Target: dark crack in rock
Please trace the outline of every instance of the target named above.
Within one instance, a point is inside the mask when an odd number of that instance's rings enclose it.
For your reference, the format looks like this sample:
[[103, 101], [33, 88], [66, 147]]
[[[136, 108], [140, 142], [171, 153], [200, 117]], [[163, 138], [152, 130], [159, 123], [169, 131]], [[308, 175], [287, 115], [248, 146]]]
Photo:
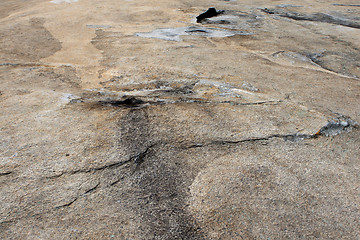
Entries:
[[336, 6], [340, 6], [353, 7], [360, 7], [360, 5], [358, 4], [336, 4], [336, 3], [332, 5]]

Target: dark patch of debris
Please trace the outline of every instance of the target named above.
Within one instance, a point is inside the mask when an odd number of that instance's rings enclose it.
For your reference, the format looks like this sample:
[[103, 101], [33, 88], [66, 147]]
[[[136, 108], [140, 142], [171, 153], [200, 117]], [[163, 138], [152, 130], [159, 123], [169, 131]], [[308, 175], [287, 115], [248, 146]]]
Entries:
[[161, 92], [169, 94], [175, 94], [186, 95], [194, 93], [193, 90], [195, 86], [198, 82], [199, 81], [195, 81], [195, 82], [179, 87], [166, 90], [160, 90], [156, 92], [160, 93]]

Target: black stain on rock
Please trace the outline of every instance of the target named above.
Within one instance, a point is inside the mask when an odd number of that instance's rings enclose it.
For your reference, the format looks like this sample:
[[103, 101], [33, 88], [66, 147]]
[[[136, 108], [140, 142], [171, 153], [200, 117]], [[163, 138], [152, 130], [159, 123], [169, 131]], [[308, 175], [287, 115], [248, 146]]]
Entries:
[[176, 164], [175, 159], [171, 157], [166, 153], [165, 156], [161, 154], [149, 156], [143, 164], [141, 169], [135, 173], [133, 185], [139, 188], [140, 193], [137, 202], [138, 206], [136, 211], [141, 215], [149, 230], [148, 234], [155, 239], [203, 239], [202, 235], [197, 226], [193, 218], [186, 209], [187, 207], [185, 200], [187, 196], [187, 188], [183, 174], [184, 170], [180, 163]]
[[218, 11], [214, 8], [210, 8], [205, 12], [196, 17], [197, 18], [197, 22], [200, 23], [202, 22], [202, 20], [216, 16], [224, 12], [222, 11]]
[[99, 104], [102, 105], [108, 105], [116, 107], [120, 107], [121, 106], [130, 108], [134, 108], [139, 107], [147, 103], [147, 102], [144, 101], [138, 98], [133, 97], [129, 97], [122, 100], [109, 100], [99, 101]]
[[119, 142], [118, 144], [125, 148], [130, 154], [130, 155], [134, 156], [141, 152], [145, 151], [147, 147], [152, 145], [159, 140], [153, 135], [154, 131], [152, 128], [148, 114], [148, 112], [145, 108], [139, 109], [134, 109], [130, 109], [126, 115], [118, 122], [119, 130]]

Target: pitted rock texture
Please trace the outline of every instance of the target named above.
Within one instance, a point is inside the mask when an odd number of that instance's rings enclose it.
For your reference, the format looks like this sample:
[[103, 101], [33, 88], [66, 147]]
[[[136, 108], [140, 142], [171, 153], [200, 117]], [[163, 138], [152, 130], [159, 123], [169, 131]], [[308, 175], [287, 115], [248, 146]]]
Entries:
[[[360, 49], [359, 9], [357, 1], [302, 1], [187, 1], [104, 0], [52, 1], [48, 0], [12, 1], [5, 0], [0, 3], [0, 131], [0, 239], [332, 239], [357, 239], [360, 234], [360, 158], [360, 81]], [[222, 14], [196, 22], [196, 17], [212, 6]]]

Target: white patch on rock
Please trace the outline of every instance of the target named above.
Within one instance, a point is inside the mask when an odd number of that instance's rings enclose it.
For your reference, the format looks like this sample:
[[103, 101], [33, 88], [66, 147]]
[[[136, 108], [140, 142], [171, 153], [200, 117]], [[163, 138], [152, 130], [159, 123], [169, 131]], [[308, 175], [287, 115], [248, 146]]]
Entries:
[[101, 25], [91, 24], [87, 24], [86, 27], [89, 28], [93, 28], [98, 29], [96, 28], [101, 28], [105, 29], [112, 28], [112, 26], [108, 25]]
[[166, 40], [175, 41], [179, 41], [181, 40], [180, 36], [184, 36], [191, 35], [206, 37], [228, 37], [233, 36], [237, 34], [245, 35], [249, 35], [249, 33], [240, 31], [230, 31], [221, 29], [201, 27], [193, 26], [189, 26], [191, 27], [170, 28], [162, 29], [157, 29], [151, 32], [139, 33], [134, 34], [137, 36], [148, 38], [156, 38]]
[[71, 102], [71, 100], [80, 99], [80, 97], [69, 93], [65, 93], [61, 96], [59, 104], [60, 106], [65, 105]]

